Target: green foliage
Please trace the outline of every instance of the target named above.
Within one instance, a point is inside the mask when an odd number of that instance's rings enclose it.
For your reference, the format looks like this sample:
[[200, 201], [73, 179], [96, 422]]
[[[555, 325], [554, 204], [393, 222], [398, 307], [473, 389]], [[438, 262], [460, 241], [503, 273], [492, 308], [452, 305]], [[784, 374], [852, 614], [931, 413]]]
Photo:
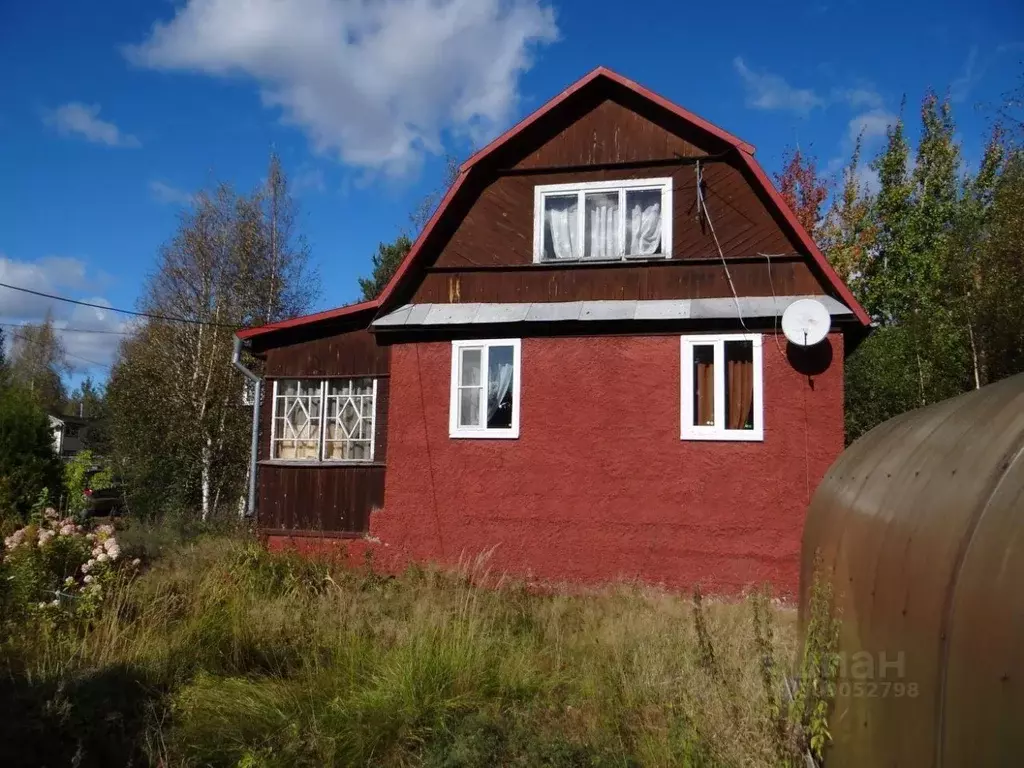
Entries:
[[877, 324], [875, 332], [846, 361], [847, 440], [852, 440], [890, 417], [1024, 371], [1024, 339], [1018, 330], [1024, 326], [1024, 272], [1020, 255], [1024, 238], [1018, 213], [1022, 197], [1017, 172], [1019, 152], [1006, 144], [1002, 131], [994, 131], [978, 170], [963, 175], [951, 104], [929, 93], [922, 102], [920, 137], [915, 150], [908, 141], [902, 116], [889, 130], [886, 145], [871, 167], [878, 173], [879, 190], [871, 195], [856, 181], [860, 154], [859, 142], [844, 176], [842, 192], [832, 201], [820, 245]]
[[[483, 562], [455, 575], [419, 568], [397, 579], [286, 554], [270, 554], [249, 538], [203, 535], [167, 552], [139, 577], [112, 583], [99, 610], [73, 631], [40, 633], [28, 625], [9, 636], [2, 662], [18, 705], [0, 725], [0, 761], [7, 765], [107, 764], [473, 766], [778, 765], [777, 754], [764, 727], [767, 702], [758, 682], [760, 671], [745, 602], [702, 602], [701, 621], [725, 685], [700, 664], [690, 602], [674, 595], [624, 586], [586, 595], [537, 594], [518, 585], [490, 583]], [[792, 655], [793, 613], [770, 608], [778, 625], [766, 652], [780, 658]], [[8, 744], [19, 744], [19, 755], [2, 754]], [[139, 532], [148, 540], [162, 537], [151, 529]], [[117, 536], [127, 551], [129, 530]], [[105, 716], [95, 717], [98, 700]]]
[[377, 252], [372, 257], [372, 275], [367, 278], [358, 278], [364, 301], [376, 298], [386, 285], [411, 248], [412, 242], [408, 236], [402, 233], [393, 243], [379, 243]]
[[48, 418], [32, 395], [22, 386], [0, 384], [0, 517], [12, 514], [24, 518], [41, 491], [59, 487], [60, 463], [54, 451], [53, 435]]
[[40, 632], [73, 631], [77, 623], [94, 618], [103, 601], [105, 593], [118, 575], [120, 548], [111, 526], [99, 526], [93, 530], [84, 528], [72, 518], [60, 518], [54, 509], [46, 508], [27, 525], [14, 531], [4, 539], [3, 559], [0, 563], [0, 603], [3, 609], [0, 619], [0, 641], [28, 630]]
[[90, 450], [83, 450], [72, 459], [64, 464], [63, 475], [63, 484], [65, 503], [68, 513], [72, 515], [80, 515], [84, 512], [87, 502], [84, 492], [87, 487], [97, 491], [109, 488], [113, 485], [113, 473], [110, 467], [102, 467], [96, 472], [90, 473], [97, 465], [96, 460]]
[[188, 323], [151, 320], [139, 325], [122, 344], [106, 389], [107, 428], [111, 445], [110, 457], [127, 486], [129, 508], [133, 513], [158, 514], [198, 510], [202, 518], [236, 513], [246, 482], [251, 412], [240, 404], [245, 377], [231, 364], [234, 329], [304, 314], [319, 291], [319, 280], [309, 269], [307, 246], [294, 230], [295, 210], [279, 160], [271, 155], [266, 181], [246, 195], [223, 183], [200, 193], [180, 220], [179, 226], [160, 252], [155, 268], [142, 291], [139, 307], [157, 315], [189, 318]]
[[805, 745], [820, 762], [831, 736], [828, 730], [828, 719], [836, 695], [840, 661], [838, 651], [841, 622], [835, 612], [831, 582], [821, 571], [820, 558], [816, 558], [814, 576], [806, 610], [807, 615], [798, 683], [791, 705], [789, 718], [800, 730]]

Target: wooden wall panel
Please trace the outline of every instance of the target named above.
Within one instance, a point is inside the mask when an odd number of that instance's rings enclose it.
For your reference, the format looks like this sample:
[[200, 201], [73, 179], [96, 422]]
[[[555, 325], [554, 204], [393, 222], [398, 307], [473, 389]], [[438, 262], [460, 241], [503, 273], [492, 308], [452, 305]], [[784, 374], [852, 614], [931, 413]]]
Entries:
[[696, 167], [690, 164], [616, 170], [610, 169], [528, 175], [501, 175], [488, 184], [458, 225], [434, 262], [436, 266], [488, 266], [533, 263], [534, 186], [546, 184], [638, 178], [671, 177], [673, 181], [673, 212], [672, 259], [715, 257], [719, 255], [708, 221], [709, 217], [726, 258], [748, 257], [758, 253], [785, 254], [795, 253], [795, 247], [782, 227], [773, 217], [742, 171], [724, 162], [708, 163], [703, 171], [704, 195], [708, 216], [697, 216]]
[[[368, 529], [369, 516], [373, 509], [383, 505], [385, 468], [388, 449], [388, 419], [391, 381], [386, 370], [377, 374], [377, 394], [375, 424], [375, 450], [372, 464], [341, 464], [329, 462], [302, 464], [279, 463], [270, 460], [273, 378], [265, 379], [266, 392], [261, 409], [260, 458], [258, 485], [258, 516], [260, 528], [267, 530], [286, 530], [346, 533], [365, 533]], [[346, 369], [365, 374], [368, 358], [354, 358], [355, 362], [338, 361], [334, 354], [344, 346], [330, 346], [340, 337], [326, 337], [320, 346], [308, 341], [304, 346], [315, 351], [309, 356], [277, 357], [278, 366], [292, 365], [287, 370], [287, 378], [314, 374], [297, 372], [301, 370], [309, 371], [312, 364], [303, 362], [314, 358], [322, 370], [324, 361], [334, 361], [325, 376], [343, 374]], [[376, 357], [378, 368], [382, 358], [386, 363], [390, 357]], [[267, 358], [271, 358], [276, 350], [267, 350]]]
[[260, 468], [259, 525], [262, 529], [361, 533], [368, 531], [370, 511], [383, 505], [385, 468], [380, 466], [304, 466], [264, 465]]
[[577, 119], [565, 125], [562, 131], [544, 141], [514, 164], [519, 169], [559, 166], [589, 165], [640, 162], [665, 159], [678, 156], [693, 157], [705, 155], [707, 151], [642, 114], [613, 99], [604, 99], [578, 114]]
[[362, 376], [388, 373], [389, 349], [378, 345], [374, 336], [364, 328], [340, 332], [326, 330], [319, 337], [294, 341], [265, 349], [265, 376], [273, 378], [328, 377], [335, 376]]
[[[619, 264], [557, 268], [516, 267], [429, 272], [413, 296], [412, 303], [539, 302], [590, 300], [643, 300], [728, 297], [733, 295], [722, 262], [703, 261], [698, 263], [675, 262], [641, 265]], [[802, 259], [772, 259], [770, 269], [767, 259], [744, 260], [731, 263], [728, 271], [738, 295], [757, 296], [819, 294], [823, 291], [816, 276]]]

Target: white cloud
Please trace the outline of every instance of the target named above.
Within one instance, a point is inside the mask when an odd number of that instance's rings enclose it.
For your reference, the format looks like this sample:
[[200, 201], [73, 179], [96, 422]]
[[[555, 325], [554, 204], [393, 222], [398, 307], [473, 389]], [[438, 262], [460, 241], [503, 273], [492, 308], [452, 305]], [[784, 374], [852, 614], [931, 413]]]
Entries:
[[140, 143], [137, 138], [129, 134], [123, 133], [114, 123], [99, 119], [100, 105], [88, 105], [78, 102], [70, 102], [44, 113], [44, 122], [53, 127], [62, 135], [77, 135], [92, 143], [123, 147], [139, 147]]
[[977, 46], [972, 46], [969, 52], [962, 71], [960, 75], [952, 81], [949, 92], [950, 98], [953, 102], [961, 102], [967, 99], [971, 91], [980, 79], [989, 62], [985, 62], [979, 68], [978, 61], [978, 51]]
[[744, 83], [747, 93], [747, 105], [758, 109], [791, 111], [801, 114], [806, 114], [816, 108], [824, 106], [826, 102], [812, 89], [794, 87], [779, 75], [763, 71], [759, 72], [750, 69], [741, 57], [737, 56], [733, 61], [734, 67]]
[[880, 108], [859, 114], [850, 120], [848, 126], [848, 139], [851, 145], [861, 134], [866, 145], [875, 139], [886, 136], [889, 127], [897, 122], [899, 116]]
[[873, 110], [883, 109], [884, 103], [884, 97], [871, 85], [862, 85], [850, 88], [834, 89], [831, 95], [831, 101], [845, 104], [854, 109], [866, 108]]
[[194, 200], [193, 194], [174, 186], [160, 180], [151, 180], [148, 184], [149, 192], [155, 201], [165, 204], [183, 206], [187, 206], [192, 204]]
[[[69, 356], [69, 362], [76, 371], [90, 371], [95, 375], [103, 375], [113, 359], [122, 334], [130, 326], [124, 316], [106, 310], [70, 304], [31, 294], [0, 287], [0, 321], [9, 344], [17, 332], [16, 325], [41, 322], [50, 311], [57, 329], [77, 329], [59, 332]], [[0, 253], [0, 282], [54, 295], [69, 295], [80, 300], [110, 306], [109, 301], [101, 296], [80, 294], [81, 288], [94, 289], [103, 282], [102, 276], [91, 273], [85, 263], [78, 259], [63, 257], [48, 257], [34, 261], [17, 261]], [[81, 333], [85, 330], [100, 333]]]
[[335, 153], [343, 163], [400, 176], [417, 168], [425, 152], [440, 153], [444, 131], [470, 135], [475, 141], [493, 133], [511, 117], [518, 100], [518, 77], [531, 66], [531, 53], [538, 45], [555, 41], [558, 34], [553, 11], [540, 0], [352, 0], [187, 0], [170, 21], [155, 24], [146, 41], [124, 49], [130, 61], [149, 68], [253, 78], [259, 85], [264, 105], [281, 109], [283, 121], [303, 128], [318, 151]]

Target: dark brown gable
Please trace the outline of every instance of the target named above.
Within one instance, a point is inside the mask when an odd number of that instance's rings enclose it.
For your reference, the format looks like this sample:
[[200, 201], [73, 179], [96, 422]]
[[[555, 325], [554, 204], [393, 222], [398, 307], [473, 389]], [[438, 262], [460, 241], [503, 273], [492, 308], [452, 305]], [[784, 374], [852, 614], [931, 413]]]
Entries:
[[588, 104], [567, 115], [567, 124], [511, 166], [518, 169], [583, 166], [645, 162], [681, 157], [698, 157], [723, 148], [720, 143], [704, 141], [701, 146], [668, 130], [634, 109], [610, 98], [603, 98], [595, 104]]
[[[737, 293], [761, 296], [829, 293], [828, 284], [819, 279], [806, 256], [772, 211], [770, 203], [736, 151], [715, 137], [704, 135], [636, 99], [603, 97], [563, 106], [542, 125], [526, 132], [487, 165], [473, 170], [480, 177], [475, 191], [468, 191], [445, 239], [439, 238], [425, 257], [420, 281], [406, 296], [412, 303], [559, 301], [605, 299], [678, 299], [732, 296], [711, 227], [727, 260], [736, 260], [730, 270]], [[534, 188], [539, 185], [660, 177], [672, 178], [672, 259], [625, 263], [555, 265], [534, 263]], [[707, 217], [698, 214], [697, 197], [697, 160], [701, 161]]]

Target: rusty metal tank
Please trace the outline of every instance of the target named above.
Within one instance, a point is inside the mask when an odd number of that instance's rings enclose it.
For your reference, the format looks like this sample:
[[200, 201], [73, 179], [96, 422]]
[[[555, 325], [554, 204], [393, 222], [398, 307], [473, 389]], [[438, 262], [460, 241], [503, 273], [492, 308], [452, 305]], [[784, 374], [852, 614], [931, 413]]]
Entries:
[[801, 575], [801, 635], [817, 556], [819, 573], [831, 578], [841, 618], [839, 691], [829, 725], [833, 741], [825, 760], [829, 768], [848, 766], [1024, 766], [1024, 374], [969, 393], [892, 419], [859, 438], [835, 462], [811, 501], [804, 534]]

